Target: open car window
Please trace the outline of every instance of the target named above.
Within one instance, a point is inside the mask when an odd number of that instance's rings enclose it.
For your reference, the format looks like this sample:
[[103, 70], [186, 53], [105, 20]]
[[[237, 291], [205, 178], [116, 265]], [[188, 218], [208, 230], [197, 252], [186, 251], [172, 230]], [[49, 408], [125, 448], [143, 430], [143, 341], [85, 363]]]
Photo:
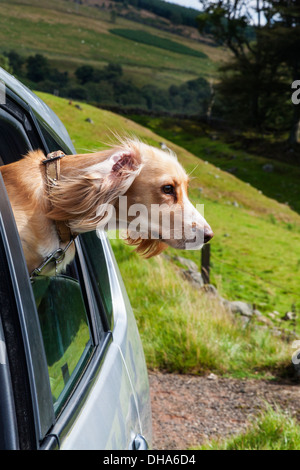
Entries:
[[[96, 236], [99, 245], [95, 248], [95, 243], [88, 242], [89, 248], [87, 258], [81, 254], [80, 261], [77, 255], [64, 274], [48, 277], [42, 275], [31, 279], [32, 294], [36, 305], [47, 365], [54, 411], [57, 418], [70, 399], [80, 380], [97, 346], [106, 341], [106, 333], [109, 329], [104, 311], [111, 315], [111, 302], [109, 281], [105, 259], [100, 242]], [[69, 148], [62, 148], [61, 142], [56, 142], [54, 137], [32, 116], [26, 106], [23, 108], [8, 95], [6, 105], [0, 105], [0, 164], [8, 164], [20, 159], [30, 150], [38, 148], [42, 149], [45, 154], [49, 151], [61, 149], [67, 153]], [[94, 256], [93, 248], [98, 249], [100, 254], [97, 259], [98, 267], [102, 273], [102, 286], [104, 290], [98, 290], [97, 283], [91, 283], [87, 273], [93, 274], [85, 265], [90, 262], [88, 258]], [[99, 302], [103, 307], [96, 324], [94, 320], [96, 310], [93, 306], [93, 302], [98, 303], [99, 296]], [[87, 270], [83, 277], [82, 269]]]

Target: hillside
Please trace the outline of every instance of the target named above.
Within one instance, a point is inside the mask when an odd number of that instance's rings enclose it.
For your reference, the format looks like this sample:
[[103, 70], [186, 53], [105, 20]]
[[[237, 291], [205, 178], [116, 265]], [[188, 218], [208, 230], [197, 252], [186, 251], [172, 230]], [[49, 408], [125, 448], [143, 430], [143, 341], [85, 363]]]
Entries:
[[269, 156], [264, 154], [264, 150], [258, 147], [252, 150], [243, 141], [242, 136], [232, 138], [226, 132], [215, 129], [200, 121], [167, 117], [159, 117], [135, 115], [128, 114], [129, 118], [156, 132], [159, 132], [161, 136], [186, 149], [195, 155], [212, 163], [223, 170], [233, 174], [239, 179], [250, 184], [267, 196], [291, 207], [296, 212], [300, 213], [300, 169], [298, 165], [290, 163], [288, 159], [291, 152], [284, 143], [273, 143], [269, 145]]
[[[165, 89], [173, 84], [180, 84], [195, 78], [216, 76], [217, 65], [224, 59], [224, 51], [220, 48], [215, 47], [162, 30], [128, 20], [118, 16], [112, 21], [110, 11], [83, 4], [79, 5], [67, 0], [54, 0], [50, 2], [43, 2], [36, 0], [5, 0], [0, 2], [0, 53], [11, 50], [15, 50], [24, 57], [37, 53], [46, 55], [53, 65], [61, 71], [68, 71], [71, 75], [78, 66], [87, 64], [99, 68], [110, 62], [118, 63], [123, 67], [125, 76], [139, 86], [151, 83]], [[196, 57], [186, 54], [182, 54], [125, 38], [121, 38], [110, 32], [114, 28], [131, 31], [136, 31], [167, 40], [179, 43], [203, 57]]]
[[[250, 185], [204, 161], [169, 141], [165, 141], [177, 154], [182, 164], [191, 175], [190, 194], [192, 202], [204, 204], [206, 218], [214, 229], [215, 237], [211, 243], [212, 259], [212, 280], [223, 296], [231, 300], [244, 300], [255, 304], [268, 318], [268, 313], [277, 310], [281, 316], [295, 304], [299, 309], [300, 301], [298, 292], [300, 255], [300, 216], [287, 206], [267, 197]], [[153, 366], [168, 367], [172, 370], [194, 370], [199, 372], [203, 368], [214, 370], [244, 370], [244, 374], [264, 364], [280, 366], [280, 361], [291, 356], [289, 351], [285, 357], [286, 346], [266, 333], [240, 329], [225, 318], [220, 308], [204, 299], [176, 274], [178, 268], [171, 262], [162, 258], [143, 261], [122, 242], [113, 241], [114, 250], [146, 345], [145, 349], [148, 362]], [[62, 99], [48, 95], [40, 94], [63, 121], [70, 133], [77, 151], [91, 151], [105, 147], [104, 143], [111, 140], [113, 132], [135, 134], [152, 145], [159, 146], [162, 137], [135, 123], [112, 113], [81, 104], [82, 111]], [[175, 252], [200, 264], [200, 252]], [[167, 356], [162, 352], [166, 347], [166, 341], [168, 347], [177, 349]], [[241, 361], [237, 365], [235, 354], [247, 354]], [[204, 336], [201, 329], [204, 325], [207, 330]], [[216, 344], [213, 339], [216, 334], [219, 339]], [[182, 357], [182, 350], [187, 357], [186, 362]], [[178, 353], [183, 364], [178, 365]], [[172, 324], [168, 325], [168, 318], [173, 318]], [[168, 255], [176, 253], [168, 248]], [[86, 122], [87, 117], [92, 119], [93, 123]], [[207, 345], [199, 346], [199, 340]], [[238, 349], [232, 348], [232, 340]], [[220, 362], [220, 353], [225, 357]], [[214, 345], [211, 350], [211, 340]]]

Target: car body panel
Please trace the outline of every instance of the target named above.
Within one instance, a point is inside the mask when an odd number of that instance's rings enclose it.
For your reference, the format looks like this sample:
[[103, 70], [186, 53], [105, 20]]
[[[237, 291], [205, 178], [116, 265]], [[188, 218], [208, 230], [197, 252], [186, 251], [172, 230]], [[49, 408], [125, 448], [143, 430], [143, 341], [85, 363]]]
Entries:
[[[120, 353], [118, 346], [113, 342], [110, 346], [103, 364], [98, 378], [95, 382], [93, 387], [90, 391], [89, 396], [69, 432], [64, 438], [61, 443], [61, 449], [65, 450], [70, 449], [83, 449], [87, 450], [102, 449], [110, 450], [117, 449], [128, 449], [131, 442], [136, 434], [140, 432], [139, 420], [133, 392], [128, 375], [126, 366]], [[113, 364], [113, 370], [110, 368]]]
[[142, 345], [132, 308], [112, 249], [106, 234], [101, 231], [98, 236], [102, 238], [102, 242], [105, 247], [105, 253], [107, 258], [107, 262], [110, 267], [109, 273], [110, 273], [113, 292], [115, 325], [124, 325], [124, 327], [114, 328], [113, 335], [115, 340], [119, 346], [127, 366], [128, 372], [133, 388], [136, 392], [135, 397], [140, 417], [141, 429], [141, 433], [147, 437], [148, 446], [152, 443], [152, 428], [149, 383], [147, 369], [145, 366], [145, 359]]

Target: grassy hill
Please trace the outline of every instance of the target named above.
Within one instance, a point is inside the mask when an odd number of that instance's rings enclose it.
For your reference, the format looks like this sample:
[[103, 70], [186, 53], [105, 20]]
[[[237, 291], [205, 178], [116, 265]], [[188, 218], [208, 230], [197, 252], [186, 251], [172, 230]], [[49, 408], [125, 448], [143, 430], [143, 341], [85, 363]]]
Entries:
[[[267, 330], [244, 327], [230, 320], [218, 303], [203, 296], [182, 279], [177, 266], [164, 258], [160, 257], [146, 261], [141, 259], [121, 241], [112, 241], [113, 246], [140, 329], [149, 366], [199, 373], [208, 370], [242, 376], [259, 374], [262, 370], [279, 368], [290, 363], [292, 351], [290, 347]], [[282, 316], [294, 303], [299, 309], [300, 225], [300, 216], [287, 206], [267, 197], [250, 185], [204, 161], [167, 140], [167, 145], [175, 151], [188, 173], [191, 173], [190, 196], [193, 203], [205, 204], [205, 216], [215, 231], [215, 237], [211, 243], [212, 259], [212, 282], [216, 284], [221, 294], [230, 300], [244, 300], [255, 304], [266, 315], [273, 310], [278, 310]], [[78, 152], [90, 151], [105, 147], [105, 143], [112, 139], [111, 132], [135, 134], [151, 145], [159, 146], [160, 136], [126, 118], [81, 103], [82, 111], [63, 99], [38, 93], [65, 123]], [[200, 252], [175, 252], [200, 264]], [[87, 122], [86, 118], [92, 118], [93, 124]], [[176, 254], [170, 248], [168, 254]]]
[[[204, 159], [255, 187], [264, 194], [282, 203], [287, 204], [300, 214], [300, 167], [288, 163], [289, 149], [279, 144], [280, 160], [263, 157], [257, 148], [255, 153], [245, 149], [241, 138], [235, 138], [233, 142], [228, 142], [228, 135], [224, 132], [213, 129], [203, 123], [194, 120], [159, 117], [132, 115], [132, 119], [155, 132], [159, 132], [161, 136], [188, 150], [195, 155]], [[265, 164], [273, 167], [271, 172], [264, 171]]]
[[[126, 77], [131, 78], [134, 83], [141, 86], [145, 84], [153, 83], [163, 88], [202, 76], [206, 77], [216, 75], [217, 66], [224, 57], [224, 51], [220, 48], [209, 46], [190, 39], [177, 36], [172, 33], [124, 19], [118, 16], [112, 24], [109, 11], [101, 10], [92, 6], [76, 4], [70, 1], [62, 0], [53, 0], [49, 2], [43, 2], [36, 0], [1, 0], [0, 5], [0, 53], [14, 49], [24, 56], [37, 53], [46, 55], [59, 70], [68, 71], [72, 74], [78, 66], [88, 64], [98, 68], [110, 62], [118, 62], [123, 68]], [[165, 44], [175, 42], [187, 51], [192, 51], [199, 57], [194, 57], [186, 53], [180, 53], [164, 48], [155, 47], [148, 39], [155, 38], [158, 43], [160, 38]], [[110, 32], [110, 29], [118, 29], [140, 33], [148, 38], [146, 43], [118, 36]]]

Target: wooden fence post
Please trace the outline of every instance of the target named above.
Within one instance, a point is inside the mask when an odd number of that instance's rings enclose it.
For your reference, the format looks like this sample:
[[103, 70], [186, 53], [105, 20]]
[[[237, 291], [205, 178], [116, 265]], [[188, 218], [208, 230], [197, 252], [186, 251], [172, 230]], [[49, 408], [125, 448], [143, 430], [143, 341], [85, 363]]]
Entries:
[[203, 280], [204, 284], [209, 284], [210, 282], [210, 244], [206, 244], [202, 246], [201, 257], [201, 273]]

